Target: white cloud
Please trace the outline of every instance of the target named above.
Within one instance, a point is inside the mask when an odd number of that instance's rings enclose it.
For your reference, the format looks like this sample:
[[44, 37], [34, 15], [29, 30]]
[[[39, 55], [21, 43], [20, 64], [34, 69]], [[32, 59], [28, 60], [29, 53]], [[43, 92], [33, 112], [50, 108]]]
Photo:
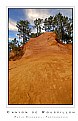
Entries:
[[56, 14], [60, 13], [58, 12], [63, 13], [61, 14], [70, 18], [72, 18], [72, 9], [56, 9], [55, 11], [55, 15]]
[[9, 38], [9, 42], [15, 39], [10, 37]]
[[45, 18], [50, 16], [49, 10], [47, 9], [27, 9], [23, 12], [25, 12], [26, 19], [27, 19], [31, 22], [29, 23], [33, 25], [34, 20], [37, 18], [45, 19]]
[[[30, 23], [33, 27], [34, 23], [34, 20], [40, 18], [44, 20], [46, 18], [50, 16], [49, 9], [24, 9], [24, 11], [26, 18]], [[32, 33], [36, 33], [37, 32], [36, 28], [32, 28]], [[44, 32], [44, 30], [41, 31]], [[43, 24], [42, 25], [43, 27]]]
[[36, 28], [32, 28], [31, 31], [31, 33], [37, 33], [37, 32]]
[[34, 8], [30, 9], [24, 9], [24, 14], [25, 12], [26, 19], [30, 21], [30, 24], [34, 25], [33, 24], [33, 23], [36, 18], [40, 18], [44, 19], [52, 15], [55, 15], [59, 13], [60, 12], [64, 15], [69, 17], [72, 18], [72, 9], [66, 9], [68, 8], [64, 9], [63, 8], [61, 9], [56, 8], [58, 9], [37, 9], [39, 8], [33, 9]]
[[19, 31], [18, 30], [16, 26], [16, 22], [14, 20], [10, 19], [9, 20], [9, 30], [15, 31]]
[[[25, 18], [29, 21], [32, 26], [34, 25], [34, 21], [37, 17], [37, 19], [40, 18], [44, 20], [44, 19], [49, 17], [50, 16], [54, 16], [60, 12], [64, 15], [72, 18], [72, 9], [37, 9], [39, 8], [33, 9], [34, 8], [30, 9], [24, 9]], [[32, 32], [35, 33], [36, 33], [37, 30], [34, 28], [32, 28]], [[45, 32], [45, 30], [42, 30], [42, 32]], [[43, 27], [43, 24], [42, 25]]]

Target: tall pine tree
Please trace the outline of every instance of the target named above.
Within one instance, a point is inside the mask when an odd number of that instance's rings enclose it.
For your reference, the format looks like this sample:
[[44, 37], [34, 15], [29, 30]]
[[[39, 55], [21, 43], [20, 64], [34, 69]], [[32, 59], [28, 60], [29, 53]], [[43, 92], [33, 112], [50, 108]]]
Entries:
[[23, 38], [23, 44], [25, 44], [29, 38], [29, 36], [31, 32], [31, 30], [29, 26], [30, 24], [28, 20], [22, 20], [18, 21], [16, 26], [18, 29], [19, 35], [18, 33], [19, 37]]

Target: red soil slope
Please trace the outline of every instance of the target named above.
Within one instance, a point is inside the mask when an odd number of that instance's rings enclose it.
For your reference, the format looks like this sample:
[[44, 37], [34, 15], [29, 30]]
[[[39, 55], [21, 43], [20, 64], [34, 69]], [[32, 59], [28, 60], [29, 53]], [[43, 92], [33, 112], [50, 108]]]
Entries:
[[23, 57], [32, 56], [38, 54], [36, 55], [41, 54], [45, 53], [44, 54], [46, 53], [44, 52], [49, 53], [53, 50], [54, 51], [55, 50], [59, 50], [62, 48], [59, 48], [59, 45], [55, 39], [56, 38], [56, 34], [51, 32], [47, 32], [45, 33], [40, 36], [36, 38], [31, 38], [29, 42], [25, 44], [27, 45], [24, 46], [24, 49], [25, 53]]
[[21, 60], [11, 61], [9, 63], [9, 104], [72, 104], [72, 45], [69, 44], [65, 45], [59, 44], [56, 40], [55, 41], [56, 37], [55, 33], [49, 32], [47, 32], [43, 34], [36, 38], [32, 38], [25, 44], [24, 48], [24, 52], [25, 52]]

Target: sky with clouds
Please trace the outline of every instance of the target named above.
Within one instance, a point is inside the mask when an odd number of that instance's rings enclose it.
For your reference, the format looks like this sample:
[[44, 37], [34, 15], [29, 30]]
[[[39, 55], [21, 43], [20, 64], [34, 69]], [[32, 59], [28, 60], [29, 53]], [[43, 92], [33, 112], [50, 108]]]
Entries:
[[[72, 9], [70, 8], [62, 8], [64, 9], [60, 8], [59, 9], [57, 8], [52, 8], [54, 9], [48, 8], [47, 9], [45, 8], [41, 9], [43, 8], [38, 9], [40, 8], [31, 8], [33, 9], [26, 8], [28, 9], [22, 8], [9, 8], [8, 11], [8, 23], [9, 21], [8, 26], [9, 31], [8, 36], [9, 40], [13, 40], [11, 39], [16, 38], [18, 39], [17, 32], [18, 34], [18, 30], [16, 26], [17, 21], [24, 20], [28, 20], [33, 27], [34, 23], [33, 21], [37, 18], [41, 18], [44, 19], [50, 16], [53, 16], [59, 13], [59, 12], [63, 14], [62, 15], [66, 16], [70, 18], [72, 18]], [[36, 32], [35, 28], [33, 31]]]

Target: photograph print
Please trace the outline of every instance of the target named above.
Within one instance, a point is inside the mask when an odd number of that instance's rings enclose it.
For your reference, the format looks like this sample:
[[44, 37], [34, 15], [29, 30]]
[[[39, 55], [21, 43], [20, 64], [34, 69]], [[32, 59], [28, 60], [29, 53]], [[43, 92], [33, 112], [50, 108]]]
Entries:
[[8, 105], [73, 105], [73, 8], [8, 8], [8, 30], [7, 28], [8, 34]]

